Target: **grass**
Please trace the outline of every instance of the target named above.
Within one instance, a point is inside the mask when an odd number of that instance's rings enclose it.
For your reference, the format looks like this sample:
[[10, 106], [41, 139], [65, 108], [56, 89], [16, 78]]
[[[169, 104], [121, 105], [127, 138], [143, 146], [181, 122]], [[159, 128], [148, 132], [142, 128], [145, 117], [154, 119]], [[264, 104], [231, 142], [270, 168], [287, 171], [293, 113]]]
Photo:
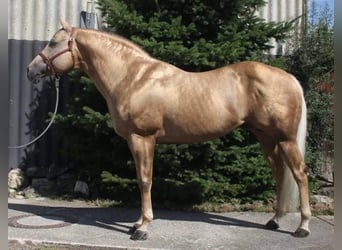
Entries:
[[[255, 201], [242, 203], [239, 199], [235, 199], [228, 203], [223, 203], [205, 202], [201, 204], [187, 205], [174, 204], [169, 202], [161, 203], [154, 203], [153, 206], [154, 209], [162, 209], [183, 211], [192, 212], [214, 212], [218, 213], [231, 212], [264, 212], [271, 213], [275, 212], [276, 207], [276, 203], [273, 201]], [[97, 199], [95, 200], [88, 201], [96, 206], [103, 207], [138, 207], [141, 205], [137, 202], [133, 203], [125, 203], [118, 201], [106, 199]], [[311, 210], [313, 215], [334, 215], [334, 207], [329, 207], [323, 204], [311, 204]]]

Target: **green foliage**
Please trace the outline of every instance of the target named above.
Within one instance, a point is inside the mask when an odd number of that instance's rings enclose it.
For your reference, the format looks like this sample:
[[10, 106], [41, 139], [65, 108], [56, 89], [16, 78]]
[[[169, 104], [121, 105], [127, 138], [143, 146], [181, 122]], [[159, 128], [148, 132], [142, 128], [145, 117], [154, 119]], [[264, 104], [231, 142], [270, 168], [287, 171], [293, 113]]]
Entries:
[[[114, 32], [133, 40], [155, 57], [184, 69], [194, 71], [201, 71], [244, 60], [267, 60], [263, 53], [270, 48], [269, 38], [284, 39], [292, 23], [267, 23], [254, 15], [256, 8], [263, 5], [263, 0], [217, 1], [198, 0], [186, 1], [179, 0], [167, 1], [139, 1], [99, 0], [98, 2], [109, 26], [108, 31]], [[197, 203], [208, 201], [215, 202], [228, 202], [232, 199], [240, 199], [247, 201], [254, 199], [266, 200], [274, 195], [274, 185], [271, 175], [271, 171], [263, 159], [259, 145], [251, 134], [246, 131], [239, 129], [224, 137], [206, 143], [174, 145], [157, 145], [155, 154], [153, 188], [152, 193], [154, 202]], [[96, 186], [99, 197], [125, 201], [139, 198], [134, 165], [126, 143], [113, 132], [111, 120], [103, 99], [88, 78], [77, 72], [73, 72], [71, 76], [83, 89], [70, 103], [69, 111], [57, 117], [57, 124], [61, 133], [69, 142], [64, 151], [67, 156], [77, 162], [80, 177]], [[275, 64], [284, 64], [282, 60], [273, 60]]]
[[231, 63], [251, 59], [263, 59], [263, 53], [271, 47], [268, 42], [271, 37], [279, 40], [284, 39], [291, 26], [290, 22], [276, 23], [266, 23], [255, 15], [256, 8], [264, 4], [263, 0], [253, 0], [233, 1], [229, 0], [211, 1], [196, 0], [188, 1], [179, 0], [175, 1], [125, 1], [99, 0], [101, 9], [106, 16], [106, 22], [111, 26], [111, 30], [136, 42], [152, 55], [187, 70], [198, 71], [215, 68]]
[[100, 185], [99, 190], [99, 197], [111, 198], [117, 201], [124, 202], [132, 202], [135, 200], [139, 193], [137, 182], [133, 177], [129, 178], [121, 177], [115, 174], [114, 175], [107, 171], [103, 171], [101, 174], [102, 181], [103, 182], [99, 181], [98, 185]]
[[[274, 194], [274, 183], [271, 177], [271, 171], [269, 167], [260, 156], [261, 152], [258, 143], [251, 146], [227, 146], [222, 138], [217, 140], [199, 144], [189, 145], [158, 145], [156, 151], [155, 165], [152, 197], [154, 202], [185, 204], [201, 203], [206, 201], [215, 202], [226, 202], [231, 199], [238, 198], [246, 202], [253, 200], [266, 200], [272, 198]], [[111, 192], [106, 192], [106, 196], [121, 201], [127, 201], [137, 195], [137, 186], [133, 177], [129, 178], [120, 177], [119, 175], [103, 171], [101, 177], [106, 190]]]
[[313, 172], [318, 168], [322, 161], [321, 156], [326, 144], [333, 142], [334, 127], [333, 101], [333, 91], [334, 81], [333, 77], [334, 63], [334, 47], [333, 40], [334, 34], [331, 19], [333, 16], [328, 10], [327, 6], [319, 12], [313, 2], [307, 24], [306, 31], [301, 40], [294, 42], [294, 47], [287, 59], [287, 69], [297, 77], [303, 85], [308, 108], [308, 122], [309, 120], [307, 143], [307, 162]]
[[103, 170], [107, 170], [114, 171], [120, 174], [130, 172], [135, 173], [134, 168], [125, 168], [131, 156], [126, 144], [122, 138], [114, 135], [113, 130], [113, 125], [112, 120], [109, 114], [103, 97], [99, 94], [94, 85], [89, 79], [80, 72], [75, 71], [69, 74], [73, 80], [69, 83], [81, 86], [81, 92], [71, 100], [67, 108], [67, 113], [58, 114], [55, 120], [60, 136], [63, 136], [67, 142], [65, 146], [62, 150], [65, 157], [68, 158], [77, 166], [78, 178], [89, 182], [101, 180], [100, 175]]
[[[154, 175], [167, 178], [164, 189], [171, 190], [181, 190], [173, 195], [168, 192], [157, 192], [156, 198], [163, 196], [163, 200], [185, 202], [202, 202], [206, 201], [217, 202], [223, 202], [233, 198], [242, 198], [246, 201], [250, 199], [265, 199], [270, 198], [270, 188], [274, 187], [270, 168], [266, 164], [261, 156], [261, 152], [258, 144], [254, 144], [250, 146], [246, 146], [244, 140], [237, 144], [227, 137], [208, 142], [189, 145], [159, 145], [156, 150], [155, 165]], [[240, 134], [240, 130], [237, 130], [236, 134]]]

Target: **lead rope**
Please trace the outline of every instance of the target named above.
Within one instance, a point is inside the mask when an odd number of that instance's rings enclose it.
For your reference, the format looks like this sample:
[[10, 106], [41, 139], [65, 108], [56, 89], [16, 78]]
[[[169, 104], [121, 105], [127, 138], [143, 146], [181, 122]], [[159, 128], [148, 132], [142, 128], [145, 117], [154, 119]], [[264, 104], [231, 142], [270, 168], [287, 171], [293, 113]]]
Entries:
[[32, 144], [41, 138], [48, 130], [52, 124], [56, 116], [59, 102], [59, 77], [56, 77], [55, 80], [56, 99], [56, 102], [54, 112], [52, 117], [49, 123], [45, 129], [41, 133], [41, 134], [34, 139], [27, 143], [22, 145], [16, 146], [8, 146], [9, 149], [17, 149], [26, 147]]

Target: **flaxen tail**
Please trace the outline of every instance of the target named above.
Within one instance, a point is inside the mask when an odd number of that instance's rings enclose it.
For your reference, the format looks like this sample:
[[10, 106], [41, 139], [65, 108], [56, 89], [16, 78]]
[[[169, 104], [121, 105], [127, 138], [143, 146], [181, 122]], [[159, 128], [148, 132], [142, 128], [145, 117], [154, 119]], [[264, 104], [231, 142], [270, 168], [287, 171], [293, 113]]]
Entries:
[[[283, 183], [282, 183], [280, 196], [278, 202], [278, 207], [280, 211], [287, 212], [293, 212], [298, 209], [299, 201], [299, 195], [298, 186], [289, 167], [288, 167], [284, 160], [284, 174]], [[304, 161], [305, 151], [305, 145], [307, 129], [307, 110], [303, 92], [302, 88], [300, 84], [294, 76], [293, 78], [300, 89], [301, 94], [302, 98], [302, 102], [301, 117], [297, 133], [297, 143], [301, 154]]]

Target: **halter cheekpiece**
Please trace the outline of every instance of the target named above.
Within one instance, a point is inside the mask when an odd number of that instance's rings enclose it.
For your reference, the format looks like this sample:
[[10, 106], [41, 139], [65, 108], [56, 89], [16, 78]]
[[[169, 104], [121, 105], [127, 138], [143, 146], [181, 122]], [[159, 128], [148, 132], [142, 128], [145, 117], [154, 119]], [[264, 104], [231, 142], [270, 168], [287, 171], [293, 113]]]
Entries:
[[75, 57], [73, 53], [74, 38], [73, 36], [74, 28], [72, 28], [72, 29], [69, 36], [68, 44], [68, 48], [65, 49], [57, 53], [51, 57], [49, 58], [41, 51], [37, 54], [42, 57], [43, 60], [46, 64], [49, 71], [58, 78], [59, 78], [62, 73], [63, 72], [58, 72], [54, 66], [53, 63], [54, 60], [61, 55], [67, 52], [70, 52], [71, 54], [72, 59], [73, 63], [73, 68], [75, 65]]

